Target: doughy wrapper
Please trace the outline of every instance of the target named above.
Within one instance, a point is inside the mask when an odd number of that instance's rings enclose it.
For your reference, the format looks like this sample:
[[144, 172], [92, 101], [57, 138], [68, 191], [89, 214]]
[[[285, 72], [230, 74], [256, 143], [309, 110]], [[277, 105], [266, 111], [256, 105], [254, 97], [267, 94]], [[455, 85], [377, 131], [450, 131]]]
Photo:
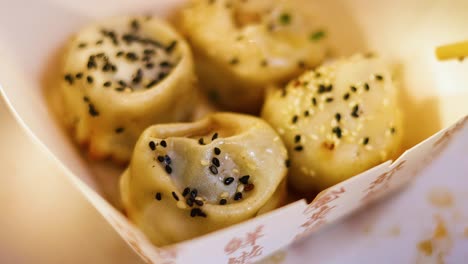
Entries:
[[[376, 51], [394, 59], [401, 64], [402, 90], [402, 103], [405, 116], [405, 138], [404, 147], [409, 149], [394, 162], [388, 161], [322, 192], [309, 204], [301, 200], [248, 221], [195, 239], [164, 248], [157, 248], [111, 204], [112, 200], [103, 198], [117, 189], [112, 179], [123, 170], [109, 165], [97, 165], [87, 161], [50, 111], [44, 93], [44, 75], [50, 70], [51, 60], [68, 36], [86, 24], [104, 16], [141, 11], [161, 16], [184, 1], [164, 1], [150, 2], [141, 0], [67, 1], [44, 0], [28, 1], [27, 5], [32, 12], [24, 12], [24, 1], [10, 2], [0, 9], [0, 81], [1, 91], [14, 115], [27, 132], [57, 164], [71, 181], [138, 254], [149, 263], [249, 263], [259, 260], [275, 251], [316, 232], [371, 202], [408, 185], [412, 179], [450, 144], [458, 144], [467, 140], [468, 134], [461, 132], [468, 124], [466, 103], [468, 99], [468, 63], [459, 61], [437, 62], [434, 55], [435, 46], [449, 42], [457, 41], [466, 36], [466, 26], [468, 18], [465, 14], [466, 1], [406, 1], [400, 0], [384, 3], [345, 0], [319, 4], [317, 13], [326, 14], [323, 19], [330, 27], [327, 32], [336, 54], [348, 55], [356, 51]], [[27, 161], [17, 160], [27, 166]]]

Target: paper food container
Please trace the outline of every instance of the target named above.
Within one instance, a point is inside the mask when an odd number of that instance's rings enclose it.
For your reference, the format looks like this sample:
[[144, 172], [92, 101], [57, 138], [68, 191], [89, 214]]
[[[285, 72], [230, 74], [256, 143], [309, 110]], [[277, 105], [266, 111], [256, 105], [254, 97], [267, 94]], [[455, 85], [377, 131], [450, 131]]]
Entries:
[[50, 112], [44, 93], [45, 76], [50, 72], [59, 49], [71, 34], [87, 23], [103, 17], [117, 14], [140, 13], [164, 16], [184, 1], [108, 0], [103, 1], [45, 0], [14, 0], [0, 3], [0, 83], [2, 93], [15, 117], [28, 133], [63, 170], [65, 174], [131, 247], [148, 263], [251, 263], [319, 230], [370, 202], [406, 185], [451, 142], [468, 138], [466, 133], [455, 136], [468, 122], [468, 62], [453, 61], [439, 62], [434, 55], [435, 46], [467, 39], [468, 1], [402, 1], [358, 1], [346, 0], [315, 3], [318, 14], [322, 17], [335, 53], [341, 55], [348, 55], [357, 51], [375, 51], [393, 59], [401, 65], [402, 91], [402, 103], [405, 116], [405, 146], [407, 150], [395, 161], [388, 161], [324, 191], [310, 204], [300, 200], [249, 221], [188, 241], [162, 248], [157, 248], [111, 204], [112, 192], [117, 192], [116, 179], [122, 170], [110, 166], [89, 162], [74, 145]]

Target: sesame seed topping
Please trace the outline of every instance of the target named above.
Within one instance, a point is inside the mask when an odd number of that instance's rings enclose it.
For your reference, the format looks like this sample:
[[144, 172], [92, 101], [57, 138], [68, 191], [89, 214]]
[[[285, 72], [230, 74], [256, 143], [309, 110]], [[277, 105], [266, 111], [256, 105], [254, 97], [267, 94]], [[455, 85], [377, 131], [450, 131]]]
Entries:
[[155, 196], [156, 200], [160, 201], [162, 198], [162, 196], [160, 192], [158, 192], [158, 194], [157, 192]]
[[294, 150], [298, 152], [302, 151], [303, 150], [303, 146], [299, 145], [299, 146], [294, 147]]
[[110, 87], [112, 83], [109, 81], [105, 81], [107, 82], [104, 82], [103, 86], [106, 87]]
[[169, 165], [165, 165], [165, 171], [169, 174], [173, 173], [172, 172], [172, 169]]
[[328, 103], [333, 102], [334, 98], [330, 97], [329, 97], [327, 98], [326, 99], [327, 104]]
[[91, 76], [87, 76], [87, 81], [90, 85], [91, 84], [93, 83], [93, 77]]
[[152, 63], [148, 63], [144, 66], [148, 69], [152, 69], [154, 66], [154, 64]]
[[172, 192], [172, 194], [173, 198], [177, 201], [179, 201], [179, 199], [178, 195], [174, 192]]
[[369, 137], [366, 137], [364, 138], [362, 143], [364, 144], [362, 145], [367, 145], [369, 142]]
[[171, 42], [165, 49], [168, 53], [171, 53], [175, 48], [177, 44], [177, 40], [176, 42], [175, 40]]
[[352, 109], [351, 116], [357, 118], [359, 117], [359, 106], [357, 103]]
[[205, 203], [201, 200], [195, 199], [194, 201], [197, 206], [203, 206], [204, 204]]
[[343, 96], [344, 101], [345, 100], [348, 100], [350, 96], [350, 94], [349, 93], [345, 93]]
[[247, 184], [250, 178], [250, 175], [247, 175], [240, 177], [239, 180], [241, 183], [246, 184]]
[[225, 178], [223, 182], [224, 182], [225, 185], [230, 185], [234, 180], [234, 178], [232, 177], [228, 177], [226, 178]]
[[99, 114], [99, 113], [93, 104], [89, 103], [88, 107], [88, 111], [91, 116], [94, 117], [98, 116]]
[[242, 199], [242, 193], [240, 192], [236, 192], [234, 196], [234, 200], [238, 201], [238, 200]]
[[220, 199], [219, 204], [221, 205], [225, 205], [227, 202], [227, 200], [223, 198], [224, 199]]
[[354, 86], [351, 86], [350, 88], [352, 92], [356, 92], [357, 90], [358, 89]]
[[375, 76], [376, 80], [381, 81], [383, 80], [383, 76], [381, 75], [376, 74]]
[[138, 60], [138, 56], [133, 52], [129, 52], [126, 54], [126, 58], [131, 61], [135, 61]]
[[88, 45], [85, 43], [79, 43], [78, 46], [78, 48], [84, 48]]
[[288, 169], [290, 167], [291, 163], [292, 162], [288, 159], [286, 160], [285, 161], [285, 165]]
[[370, 87], [368, 83], [365, 83], [364, 85], [364, 89], [367, 91], [371, 90], [370, 89]]
[[341, 138], [342, 136], [342, 131], [340, 127], [335, 127], [332, 129], [332, 133], [336, 134], [337, 138]]
[[336, 113], [335, 116], [336, 121], [339, 122], [340, 122], [341, 118], [341, 114], [340, 113]]
[[299, 135], [295, 135], [294, 140], [295, 143], [298, 143], [301, 139], [301, 135], [297, 134]]
[[396, 131], [396, 128], [395, 127], [391, 127], [390, 130], [390, 131], [393, 135]]
[[212, 137], [212, 141], [216, 140], [218, 137], [218, 133], [214, 133]]
[[153, 151], [156, 149], [156, 145], [154, 141], [150, 141], [149, 144], [150, 149]]
[[204, 145], [204, 139], [202, 138], [201, 137], [198, 141], [198, 142], [200, 145]]
[[199, 216], [202, 217], [206, 217], [206, 214], [199, 208], [193, 208], [190, 213], [190, 216], [193, 217]]
[[236, 57], [234, 58], [232, 58], [229, 62], [229, 64], [233, 65], [237, 65], [239, 63], [239, 59]]
[[196, 198], [198, 194], [198, 191], [195, 187], [190, 193], [190, 197], [195, 198]]
[[313, 97], [312, 99], [312, 103], [315, 107], [317, 105], [317, 101], [315, 97]]
[[183, 190], [182, 196], [184, 196], [184, 197], [188, 195], [190, 191], [190, 189], [191, 188], [187, 187]]
[[159, 155], [157, 158], [159, 162], [164, 162], [164, 156]]
[[304, 116], [306, 117], [310, 115], [308, 114], [310, 114], [308, 110], [307, 110], [305, 111], [304, 112]]
[[283, 25], [287, 25], [291, 23], [291, 15], [288, 13], [282, 13], [279, 18], [279, 22]]
[[161, 146], [165, 148], [166, 146], [167, 148], [167, 144], [165, 140], [162, 140], [160, 143]]
[[220, 167], [220, 162], [218, 158], [214, 157], [212, 159], [213, 166], [214, 164], [216, 167]]
[[64, 77], [65, 81], [66, 81], [71, 85], [73, 84], [74, 80], [72, 75], [70, 74], [66, 74]]
[[194, 202], [193, 198], [189, 197], [190, 198], [186, 199], [186, 204], [191, 207], [193, 206], [193, 202]]
[[217, 147], [214, 148], [214, 152], [217, 156], [218, 155], [221, 153], [221, 150]]
[[115, 129], [115, 133], [119, 134], [123, 132], [124, 132], [124, 128], [123, 127], [119, 127]]
[[136, 31], [137, 30], [138, 30], [140, 26], [138, 21], [135, 19], [131, 21], [130, 25], [132, 29]]
[[169, 165], [170, 163], [171, 165], [171, 158], [167, 155], [165, 155], [164, 158], [164, 162]]
[[212, 165], [209, 167], [209, 169], [211, 172], [211, 173], [216, 175], [217, 173], [218, 175], [218, 170], [216, 166]]
[[297, 123], [299, 117], [297, 116], [299, 115], [294, 115], [292, 119], [292, 123], [294, 124]]
[[74, 76], [78, 79], [81, 79], [83, 77], [83, 73], [78, 73]]

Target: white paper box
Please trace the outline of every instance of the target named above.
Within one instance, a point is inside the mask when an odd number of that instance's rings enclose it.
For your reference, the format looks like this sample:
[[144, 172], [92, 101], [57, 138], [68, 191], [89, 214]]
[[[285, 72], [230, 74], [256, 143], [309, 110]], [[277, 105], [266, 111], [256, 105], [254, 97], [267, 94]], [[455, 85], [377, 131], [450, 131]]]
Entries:
[[[402, 99], [406, 116], [405, 125], [406, 133], [405, 146], [410, 147], [424, 139], [424, 141], [406, 152], [394, 162], [389, 161], [324, 191], [309, 206], [303, 201], [299, 201], [241, 224], [201, 237], [164, 248], [157, 248], [150, 244], [143, 234], [102, 197], [116, 190], [115, 186], [102, 182], [116, 183], [101, 175], [117, 175], [121, 172], [115, 168], [109, 173], [109, 166], [97, 166], [87, 161], [74, 146], [69, 136], [65, 134], [50, 112], [44, 94], [44, 77], [62, 44], [83, 25], [105, 16], [130, 13], [150, 13], [161, 16], [184, 1], [110, 0], [101, 1], [45, 0], [19, 0], [0, 3], [0, 81], [1, 91], [16, 118], [34, 139], [63, 169], [66, 174], [96, 208], [143, 259], [151, 263], [251, 263], [297, 240], [318, 230], [368, 203], [409, 183], [419, 170], [430, 162], [453, 140], [466, 140], [467, 133], [454, 137], [468, 122], [468, 62], [437, 62], [434, 55], [435, 46], [446, 43], [467, 39], [468, 1], [369, 1], [326, 1], [332, 3], [312, 3], [325, 23], [329, 25], [328, 32], [336, 53], [346, 55], [356, 51], [376, 51], [392, 58], [402, 65]], [[18, 161], [28, 165], [18, 157]]]

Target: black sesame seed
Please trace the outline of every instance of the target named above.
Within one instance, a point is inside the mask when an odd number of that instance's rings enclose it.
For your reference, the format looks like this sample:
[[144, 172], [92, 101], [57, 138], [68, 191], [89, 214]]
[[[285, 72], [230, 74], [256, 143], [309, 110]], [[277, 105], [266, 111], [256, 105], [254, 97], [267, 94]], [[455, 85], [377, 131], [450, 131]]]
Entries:
[[88, 61], [87, 63], [87, 67], [88, 69], [97, 68], [97, 65], [95, 61], [95, 56], [90, 56]]
[[260, 63], [261, 66], [264, 67], [268, 66], [268, 61], [265, 59], [263, 59]]
[[70, 74], [66, 74], [64, 77], [65, 81], [66, 81], [71, 85], [73, 84], [74, 80], [72, 75]]
[[127, 85], [127, 83], [125, 81], [121, 80], [119, 80], [118, 83], [120, 86], [126, 87]]
[[115, 133], [119, 134], [123, 132], [124, 132], [124, 128], [123, 127], [119, 127], [115, 129]]
[[218, 137], [218, 133], [214, 133], [212, 137], [212, 141], [216, 140]]
[[343, 96], [344, 101], [345, 100], [348, 100], [350, 96], [350, 94], [349, 93], [345, 93]]
[[97, 42], [96, 40], [96, 45], [101, 45], [103, 42], [103, 40], [98, 40]]
[[247, 175], [240, 177], [239, 180], [241, 183], [246, 184], [247, 184], [250, 178], [250, 175]]
[[282, 87], [281, 92], [282, 90], [281, 97], [285, 97], [287, 95], [287, 91], [284, 87], [283, 89]]
[[285, 161], [285, 165], [288, 169], [290, 167], [291, 163], [292, 162], [288, 159], [286, 160]]
[[169, 62], [167, 61], [163, 61], [159, 64], [161, 68], [162, 66], [163, 68], [167, 67], [171, 67], [173, 65]]
[[194, 198], [193, 199], [197, 197], [198, 193], [198, 191], [195, 187], [190, 193], [190, 197]]
[[154, 66], [154, 64], [152, 63], [148, 63], [144, 66], [148, 69], [152, 69]]
[[183, 197], [187, 196], [190, 192], [190, 188], [188, 187], [186, 187], [183, 191], [182, 196], [183, 194]]
[[221, 153], [221, 150], [217, 147], [214, 148], [214, 152], [217, 156], [218, 155]]
[[217, 173], [218, 175], [218, 170], [216, 166], [212, 165], [209, 167], [209, 169], [211, 172], [211, 173], [216, 175]]
[[168, 74], [164, 72], [160, 72], [158, 75], [158, 80], [160, 80], [164, 79], [167, 75]]
[[291, 23], [291, 15], [287, 13], [282, 13], [279, 18], [279, 22], [283, 25], [287, 25]]
[[74, 76], [78, 79], [81, 79], [83, 77], [83, 73], [78, 73]]
[[113, 90], [120, 92], [124, 91], [125, 89], [125, 87], [117, 87]]
[[174, 192], [172, 192], [172, 194], [173, 198], [177, 201], [179, 201], [179, 199], [178, 195]]
[[143, 73], [141, 69], [138, 69], [133, 79], [132, 80], [133, 83], [136, 84], [140, 83], [143, 75]]
[[307, 110], [305, 111], [304, 112], [304, 116], [306, 117], [310, 115], [308, 114], [310, 114], [308, 110]]
[[131, 61], [135, 61], [138, 60], [138, 56], [133, 52], [129, 52], [126, 54], [126, 58]]
[[297, 123], [299, 117], [297, 116], [299, 115], [294, 115], [292, 119], [292, 123], [294, 124]]
[[194, 198], [193, 200], [190, 196], [187, 200], [186, 198], [186, 204], [191, 207], [193, 206], [193, 204]]
[[224, 182], [225, 185], [230, 185], [234, 180], [234, 178], [232, 177], [228, 177], [226, 178], [225, 178], [223, 182]]
[[156, 79], [155, 79], [151, 81], [145, 86], [147, 89], [148, 89], [155, 85], [160, 81]]
[[212, 159], [213, 166], [214, 164], [216, 167], [220, 167], [220, 162], [218, 158], [214, 157]]
[[237, 65], [239, 63], [239, 59], [237, 58], [233, 58], [228, 62], [232, 65]]
[[225, 199], [220, 199], [219, 204], [221, 205], [223, 205], [227, 204], [227, 200]]
[[336, 134], [337, 138], [341, 138], [342, 136], [342, 131], [340, 127], [335, 127], [332, 129], [332, 133]]
[[315, 107], [317, 105], [317, 101], [315, 97], [313, 97], [312, 99], [312, 103]]
[[80, 43], [79, 45], [78, 43], [78, 48], [84, 48], [88, 45], [85, 43]]
[[93, 104], [90, 103], [88, 106], [88, 110], [90, 115], [93, 117], [95, 117], [99, 115], [99, 113]]
[[375, 75], [376, 80], [381, 81], [383, 80], [383, 76], [381, 75]]
[[200, 138], [198, 141], [198, 142], [200, 145], [204, 145], [205, 143], [204, 142], [204, 138]]
[[298, 61], [298, 64], [297, 64], [299, 68], [306, 68], [306, 63], [303, 61], [302, 60]]
[[357, 118], [359, 117], [359, 105], [355, 105], [352, 109], [351, 116]]
[[166, 146], [167, 148], [167, 142], [164, 140], [163, 139], [160, 143], [161, 146], [165, 148]]
[[368, 83], [365, 83], [364, 86], [365, 91], [369, 91], [370, 89], [370, 87]]
[[120, 56], [124, 55], [124, 51], [119, 51], [116, 53], [116, 57], [122, 57]]
[[159, 162], [164, 162], [164, 156], [159, 155], [157, 158]]
[[394, 134], [396, 132], [396, 128], [392, 127], [390, 129], [391, 134]]
[[198, 206], [203, 206], [204, 204], [205, 203], [201, 200], [194, 200], [195, 204]]
[[340, 122], [341, 118], [341, 114], [340, 113], [336, 113], [335, 116], [336, 121], [339, 122]]
[[235, 200], [237, 201], [243, 198], [241, 197], [243, 196], [241, 192], [237, 192], [236, 194], [235, 192], [234, 199]]
[[328, 103], [333, 102], [334, 98], [330, 97], [329, 97], [327, 98], [326, 99], [327, 104]]
[[162, 194], [158, 192], [159, 193], [156, 193], [155, 197], [159, 202], [162, 198]]
[[164, 158], [164, 162], [168, 165], [170, 165], [172, 161], [170, 157], [167, 155], [165, 155]]
[[140, 26], [138, 21], [135, 19], [133, 20], [132, 20], [130, 25], [132, 29], [136, 31], [138, 30]]
[[191, 210], [190, 215], [191, 217], [195, 217], [199, 215], [201, 213], [201, 209], [199, 208], [194, 208], [192, 209]]
[[93, 83], [93, 77], [91, 76], [87, 76], [87, 81], [90, 85], [91, 84]]
[[296, 146], [294, 149], [295, 151], [299, 151], [298, 152], [303, 150], [303, 146], [299, 145], [300, 146]]
[[165, 165], [165, 171], [169, 174], [173, 173], [172, 172], [172, 169], [169, 165]]
[[301, 135], [295, 135], [294, 140], [295, 143], [298, 143], [301, 139]]
[[83, 98], [84, 102], [89, 102], [90, 101], [89, 97], [85, 96]]
[[367, 145], [369, 142], [369, 137], [365, 137], [363, 140], [363, 145]]
[[165, 48], [166, 52], [171, 53], [175, 48], [177, 44], [177, 41], [173, 40], [175, 41], [173, 41]]
[[150, 141], [149, 144], [150, 149], [153, 151], [156, 149], [156, 145], [154, 141]]
[[153, 55], [155, 52], [155, 50], [153, 49], [146, 49], [143, 51], [145, 55]]
[[106, 81], [103, 85], [105, 87], [109, 87], [113, 84], [109, 81]]

